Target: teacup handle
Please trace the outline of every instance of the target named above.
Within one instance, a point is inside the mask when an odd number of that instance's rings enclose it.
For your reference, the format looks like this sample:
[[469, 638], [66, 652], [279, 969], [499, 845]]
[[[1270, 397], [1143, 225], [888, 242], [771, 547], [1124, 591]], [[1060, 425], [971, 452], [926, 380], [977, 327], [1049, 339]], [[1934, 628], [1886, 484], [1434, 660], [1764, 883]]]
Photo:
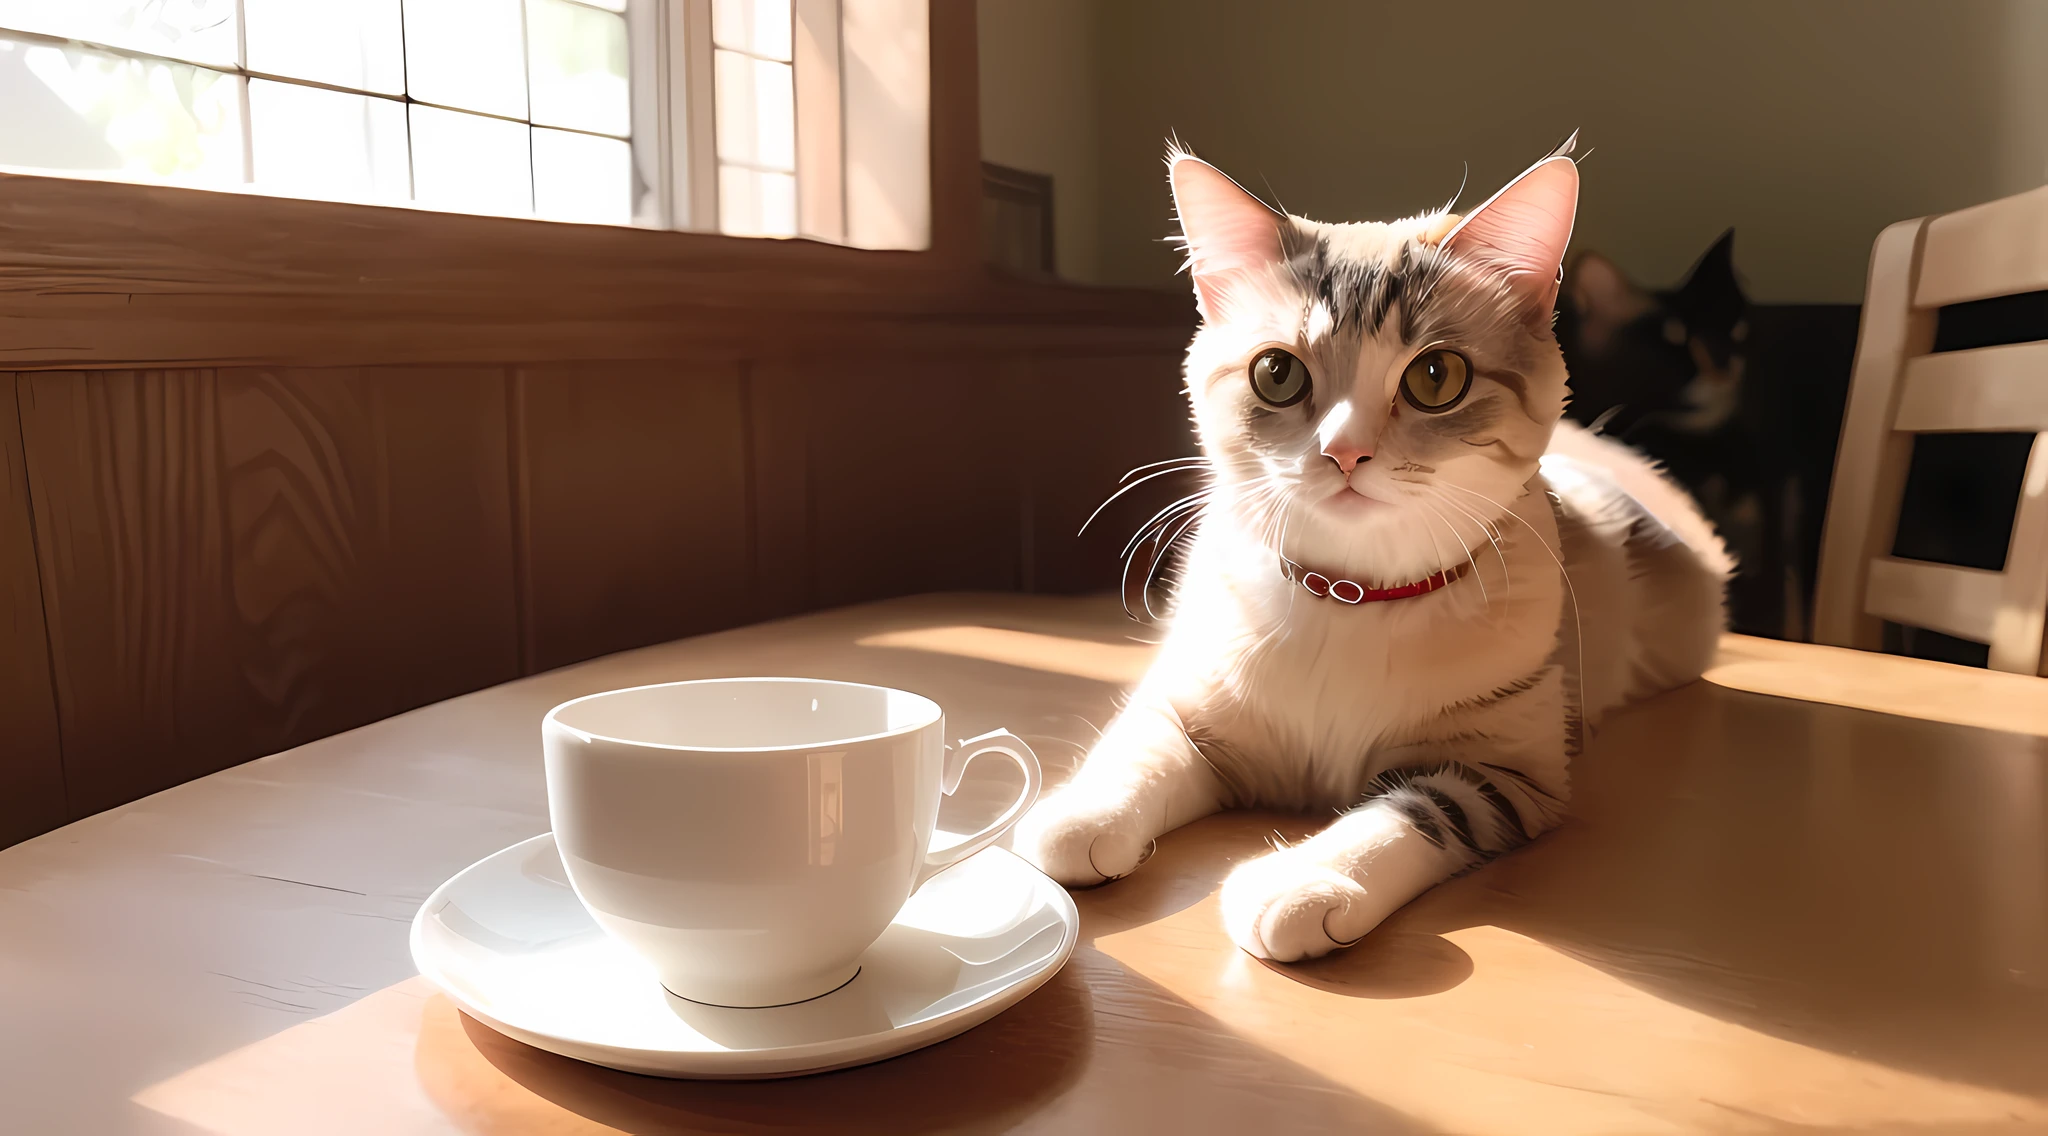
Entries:
[[962, 742], [948, 750], [942, 768], [941, 789], [949, 797], [957, 791], [968, 763], [986, 753], [1001, 753], [1015, 762], [1025, 775], [1025, 785], [1017, 800], [996, 820], [960, 843], [942, 850], [927, 852], [915, 886], [921, 886], [932, 877], [987, 847], [1007, 832], [1037, 801], [1041, 786], [1041, 772], [1035, 753], [1022, 739], [1006, 730], [999, 729]]

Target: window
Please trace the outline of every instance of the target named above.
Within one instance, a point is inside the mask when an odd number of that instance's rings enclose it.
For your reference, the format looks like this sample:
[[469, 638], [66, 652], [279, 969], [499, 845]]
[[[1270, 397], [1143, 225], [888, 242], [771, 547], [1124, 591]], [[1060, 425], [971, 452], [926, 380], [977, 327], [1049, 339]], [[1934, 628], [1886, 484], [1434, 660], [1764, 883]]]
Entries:
[[247, 186], [266, 193], [574, 221], [712, 230], [747, 236], [804, 236], [871, 247], [924, 248], [929, 234], [927, 0], [0, 0], [0, 166], [212, 187]]

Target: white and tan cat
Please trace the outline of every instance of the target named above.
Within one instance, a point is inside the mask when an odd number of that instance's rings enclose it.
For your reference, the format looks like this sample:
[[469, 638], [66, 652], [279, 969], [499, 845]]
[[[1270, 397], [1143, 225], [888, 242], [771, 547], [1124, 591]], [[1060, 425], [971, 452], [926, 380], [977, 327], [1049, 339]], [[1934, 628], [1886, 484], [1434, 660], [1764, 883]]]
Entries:
[[1565, 145], [1467, 216], [1428, 214], [1392, 223], [1323, 224], [1274, 212], [1214, 168], [1177, 149], [1169, 150], [1170, 178], [1202, 319], [1187, 355], [1185, 378], [1210, 481], [1208, 503], [1171, 602], [1169, 629], [1155, 664], [1074, 777], [1019, 825], [1016, 847], [1062, 883], [1091, 886], [1131, 872], [1159, 835], [1226, 806], [1343, 810], [1313, 838], [1241, 865], [1227, 878], [1221, 902], [1228, 933], [1249, 953], [1285, 962], [1353, 943], [1420, 892], [1554, 827], [1569, 798], [1568, 766], [1586, 728], [1615, 706], [1697, 678], [1722, 631], [1728, 555], [1692, 502], [1635, 452], [1561, 422], [1568, 379], [1551, 327], [1559, 270], [1575, 217], [1579, 177]]

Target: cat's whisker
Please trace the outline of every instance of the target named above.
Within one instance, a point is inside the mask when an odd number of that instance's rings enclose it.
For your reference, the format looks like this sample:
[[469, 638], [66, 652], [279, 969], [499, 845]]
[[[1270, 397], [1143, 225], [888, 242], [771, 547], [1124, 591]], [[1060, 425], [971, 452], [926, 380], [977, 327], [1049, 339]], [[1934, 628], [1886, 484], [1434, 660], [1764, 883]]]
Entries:
[[1133, 476], [1145, 471], [1170, 466], [1178, 468], [1189, 468], [1207, 465], [1207, 459], [1198, 455], [1171, 458], [1138, 466], [1126, 472], [1119, 480], [1119, 486], [1128, 482]]
[[[1448, 574], [1448, 566], [1444, 558], [1443, 551], [1434, 534], [1434, 530], [1426, 525], [1425, 530], [1428, 535], [1439, 566], [1439, 574]], [[1458, 539], [1455, 529], [1448, 520], [1430, 506], [1418, 500], [1416, 503], [1420, 509], [1445, 525], [1450, 530], [1453, 540], [1462, 545], [1462, 541]], [[1482, 586], [1482, 596], [1484, 591]]]
[[1095, 509], [1077, 532], [1077, 537], [1084, 534], [1093, 522], [1114, 502], [1137, 487], [1152, 480], [1183, 471], [1178, 468], [1169, 468], [1150, 473], [1131, 481], [1121, 487]]
[[1559, 550], [1553, 549], [1536, 528], [1525, 519], [1484, 494], [1462, 487], [1452, 486], [1482, 499], [1502, 510], [1503, 514], [1518, 521], [1536, 537], [1537, 542], [1550, 556], [1557, 567], [1571, 601], [1580, 674], [1584, 674], [1584, 638], [1579, 604], [1574, 586]]
[[[1452, 499], [1438, 491], [1435, 495], [1435, 499], [1473, 520], [1481, 529], [1494, 549], [1501, 563], [1508, 590], [1504, 597], [1504, 604], [1511, 606], [1512, 600], [1512, 574], [1507, 561], [1501, 540], [1495, 527], [1489, 524], [1484, 517], [1460, 505]], [[1436, 490], [1437, 486], [1431, 486], [1431, 490]]]
[[1205, 490], [1180, 499], [1161, 509], [1138, 528], [1119, 554], [1120, 557], [1127, 557], [1151, 533], [1181, 513], [1190, 510], [1199, 511], [1207, 506], [1210, 490]]
[[[1505, 539], [1504, 533], [1496, 523], [1467, 508], [1462, 507], [1460, 511], [1473, 518], [1491, 539]], [[1463, 492], [1474, 492], [1457, 485], [1446, 483], [1433, 483], [1428, 486], [1440, 495], [1443, 489], [1457, 489]], [[1497, 503], [1483, 495], [1474, 493], [1490, 503], [1496, 508], [1503, 508]], [[1448, 503], [1449, 498], [1442, 498]]]
[[[1449, 519], [1438, 512], [1438, 517], [1443, 520], [1466, 553], [1467, 559], [1473, 570], [1473, 577], [1481, 592], [1483, 601], [1489, 614], [1492, 610], [1489, 596], [1483, 580], [1483, 574], [1479, 571], [1471, 549], [1457, 533], [1455, 526]], [[1447, 498], [1444, 503], [1449, 503]]]
[[1148, 616], [1159, 618], [1152, 608], [1151, 597], [1153, 585], [1160, 577], [1160, 572], [1174, 546], [1203, 515], [1204, 509], [1200, 507], [1190, 507], [1180, 512], [1176, 519], [1166, 522], [1154, 531], [1150, 561], [1141, 594]]

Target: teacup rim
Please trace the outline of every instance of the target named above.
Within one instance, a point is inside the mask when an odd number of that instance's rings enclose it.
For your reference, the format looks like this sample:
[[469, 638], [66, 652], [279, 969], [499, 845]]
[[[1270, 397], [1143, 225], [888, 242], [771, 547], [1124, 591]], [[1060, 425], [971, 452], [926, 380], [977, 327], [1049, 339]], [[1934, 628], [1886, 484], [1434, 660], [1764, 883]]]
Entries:
[[[637, 748], [703, 754], [801, 753], [827, 747], [848, 746], [903, 736], [941, 724], [944, 718], [943, 707], [934, 699], [916, 692], [878, 684], [799, 676], [758, 675], [754, 676], [726, 676], [675, 680], [597, 691], [564, 701], [550, 709], [542, 720], [543, 729], [559, 729], [587, 741], [602, 741]], [[580, 703], [606, 697], [659, 688], [737, 683], [802, 683], [883, 691], [919, 699], [929, 709], [929, 715], [920, 721], [876, 733], [788, 745], [758, 746], [696, 746], [648, 741], [588, 731], [559, 720], [559, 714]]]

